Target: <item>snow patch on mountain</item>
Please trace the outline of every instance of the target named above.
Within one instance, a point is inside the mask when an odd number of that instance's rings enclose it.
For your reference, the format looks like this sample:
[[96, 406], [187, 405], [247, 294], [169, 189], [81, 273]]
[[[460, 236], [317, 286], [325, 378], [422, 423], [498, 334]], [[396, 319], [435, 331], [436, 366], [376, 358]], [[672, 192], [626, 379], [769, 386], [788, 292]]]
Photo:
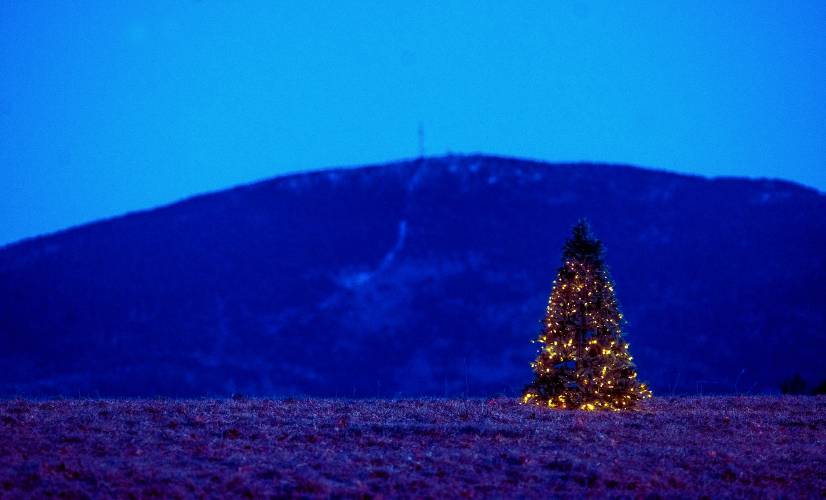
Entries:
[[398, 231], [396, 240], [392, 248], [386, 253], [377, 267], [371, 271], [352, 271], [346, 272], [339, 276], [338, 281], [340, 285], [346, 288], [352, 289], [360, 287], [367, 283], [376, 275], [384, 271], [392, 265], [400, 251], [404, 248], [407, 232], [407, 220], [400, 220], [398, 227]]

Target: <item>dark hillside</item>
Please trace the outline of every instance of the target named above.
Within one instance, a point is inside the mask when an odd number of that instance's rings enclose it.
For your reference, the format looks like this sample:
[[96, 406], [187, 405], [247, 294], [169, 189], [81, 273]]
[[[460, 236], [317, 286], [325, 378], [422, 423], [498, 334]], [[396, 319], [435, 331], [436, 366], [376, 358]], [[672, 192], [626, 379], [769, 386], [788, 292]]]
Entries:
[[549, 164], [505, 158], [472, 156], [438, 158], [377, 166], [285, 176], [15, 244], [0, 251], [0, 395], [88, 394], [106, 396], [190, 396], [230, 394], [352, 396], [491, 394], [516, 392], [529, 381], [533, 344], [567, 231], [576, 219], [586, 215], [605, 246], [641, 379], [650, 381], [656, 393], [776, 390], [780, 382], [798, 370], [810, 382], [826, 378], [826, 195], [783, 181], [700, 178], [622, 166]]

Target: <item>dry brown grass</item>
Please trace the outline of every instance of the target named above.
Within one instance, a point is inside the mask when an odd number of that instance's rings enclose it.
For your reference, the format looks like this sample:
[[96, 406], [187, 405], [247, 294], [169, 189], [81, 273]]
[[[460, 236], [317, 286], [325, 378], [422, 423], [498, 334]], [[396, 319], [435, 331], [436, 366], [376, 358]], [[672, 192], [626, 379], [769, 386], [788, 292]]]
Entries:
[[85, 496], [317, 496], [474, 496], [489, 497], [608, 496], [635, 497], [655, 493], [671, 496], [757, 496], [824, 497], [826, 489], [826, 397], [767, 397], [654, 398], [637, 411], [618, 413], [543, 410], [505, 399], [483, 400], [112, 400], [0, 401], [0, 497]]

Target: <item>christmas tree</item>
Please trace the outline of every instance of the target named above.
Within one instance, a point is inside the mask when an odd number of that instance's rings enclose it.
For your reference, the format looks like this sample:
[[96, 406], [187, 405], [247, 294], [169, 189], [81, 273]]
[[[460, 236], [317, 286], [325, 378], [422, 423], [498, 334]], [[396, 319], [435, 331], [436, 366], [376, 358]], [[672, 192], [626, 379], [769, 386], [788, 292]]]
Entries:
[[586, 221], [581, 220], [574, 226], [572, 236], [564, 245], [563, 261], [553, 285], [541, 333], [536, 341], [541, 347], [537, 359], [531, 365], [535, 373], [535, 381], [525, 388], [522, 402], [556, 408], [583, 409], [587, 410], [604, 409], [619, 410], [633, 407], [639, 400], [651, 397], [651, 390], [637, 380], [637, 374], [622, 333], [623, 317], [618, 308], [613, 286], [604, 263], [602, 243], [593, 237]]

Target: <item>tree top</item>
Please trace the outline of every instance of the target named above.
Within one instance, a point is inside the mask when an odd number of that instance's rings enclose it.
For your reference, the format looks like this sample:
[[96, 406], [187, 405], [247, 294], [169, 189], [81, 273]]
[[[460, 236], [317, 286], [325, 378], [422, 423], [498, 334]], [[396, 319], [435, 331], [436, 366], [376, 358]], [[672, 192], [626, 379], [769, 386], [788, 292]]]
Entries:
[[563, 258], [565, 260], [591, 261], [595, 263], [601, 263], [603, 247], [601, 242], [592, 235], [589, 224], [586, 219], [582, 218], [574, 225], [571, 236], [564, 245]]

